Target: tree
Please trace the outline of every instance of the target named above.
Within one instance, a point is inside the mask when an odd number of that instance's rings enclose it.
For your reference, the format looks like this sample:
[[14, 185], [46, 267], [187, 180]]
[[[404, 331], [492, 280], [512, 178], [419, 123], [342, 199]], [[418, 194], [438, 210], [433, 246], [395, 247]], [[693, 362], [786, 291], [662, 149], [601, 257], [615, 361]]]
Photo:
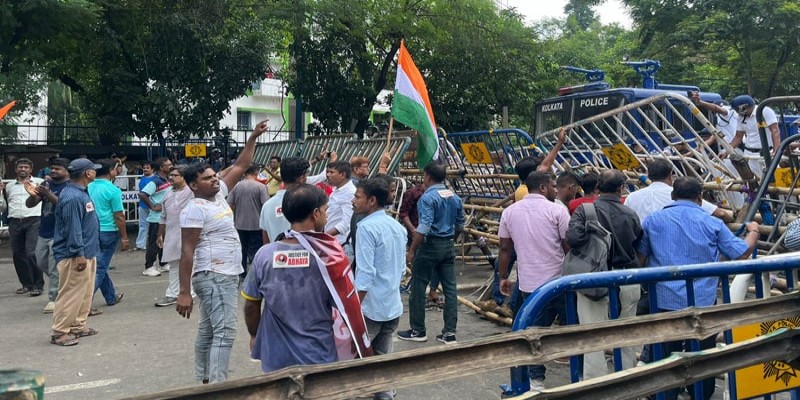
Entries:
[[623, 0], [630, 7], [633, 20], [641, 29], [640, 52], [650, 57], [674, 60], [674, 70], [664, 72], [688, 79], [707, 78], [711, 86], [730, 90], [732, 94], [747, 93], [764, 98], [780, 93], [790, 93], [797, 90], [798, 74], [790, 65], [800, 62], [800, 56], [795, 50], [800, 44], [800, 27], [796, 22], [800, 16], [800, 5], [794, 0], [671, 0], [666, 7], [661, 0]]
[[427, 9], [427, 1], [403, 1], [377, 0], [368, 2], [349, 0], [319, 0], [312, 2], [291, 2], [290, 4], [302, 18], [295, 17], [298, 21], [293, 30], [293, 42], [289, 49], [292, 59], [290, 67], [283, 75], [291, 92], [302, 98], [304, 107], [318, 118], [327, 132], [338, 131], [363, 133], [369, 123], [368, 119], [379, 92], [387, 86], [394, 59], [399, 47], [399, 41], [405, 35], [413, 35], [415, 22]]
[[16, 111], [29, 109], [39, 103], [41, 93], [50, 79], [60, 79], [63, 75], [59, 61], [81, 46], [83, 38], [92, 34], [92, 27], [97, 19], [97, 9], [93, 3], [85, 0], [20, 0], [4, 2], [0, 10], [0, 103], [5, 104], [12, 100], [17, 100]]
[[591, 8], [602, 3], [605, 0], [569, 0], [564, 8], [564, 13], [568, 15], [568, 20], [574, 20], [578, 27], [583, 30], [588, 29], [590, 25], [598, 20], [596, 13]]
[[269, 58], [273, 48], [270, 37], [272, 19], [262, 19], [258, 9], [243, 1], [221, 0], [172, 1], [166, 0], [130, 0], [123, 2], [98, 2], [99, 16], [94, 35], [86, 38], [86, 46], [63, 61], [67, 80], [61, 79], [86, 104], [86, 108], [104, 135], [100, 141], [114, 143], [125, 134], [161, 139], [165, 133], [184, 138], [190, 134], [203, 135], [213, 132], [231, 100], [243, 96], [254, 80], [262, 79], [269, 65]]

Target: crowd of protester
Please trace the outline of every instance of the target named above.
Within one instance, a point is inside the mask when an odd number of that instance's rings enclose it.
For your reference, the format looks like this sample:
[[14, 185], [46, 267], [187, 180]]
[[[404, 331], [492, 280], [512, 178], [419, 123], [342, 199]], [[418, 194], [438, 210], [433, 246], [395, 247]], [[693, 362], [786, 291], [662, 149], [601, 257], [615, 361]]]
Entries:
[[[16, 179], [1, 187], [1, 206], [7, 208], [14, 266], [21, 286], [15, 293], [37, 297], [47, 292], [46, 313], [53, 313], [50, 343], [68, 347], [100, 332], [86, 324], [89, 316], [101, 313], [90, 305], [98, 289], [109, 307], [120, 303], [124, 297], [107, 274], [116, 250], [144, 250], [142, 275], [152, 277], [169, 272], [168, 286], [155, 307], [173, 306], [180, 315], [189, 319], [197, 303], [200, 323], [195, 341], [195, 379], [204, 383], [226, 381], [237, 328], [241, 296], [251, 355], [268, 372], [294, 365], [316, 364], [393, 352], [393, 338], [415, 342], [428, 341], [425, 313], [432, 303], [443, 307], [441, 331], [434, 338], [445, 344], [456, 343], [458, 317], [455, 268], [456, 240], [466, 224], [462, 199], [446, 185], [447, 167], [435, 161], [424, 167], [422, 183], [408, 190], [403, 199], [395, 199], [395, 179], [385, 174], [391, 157], [387, 154], [377, 161], [357, 156], [348, 161], [339, 160], [335, 152], [323, 152], [312, 160], [273, 156], [263, 169], [252, 164], [256, 140], [267, 129], [264, 122], [258, 124], [233, 164], [221, 170], [208, 163], [175, 166], [168, 157], [142, 163], [142, 178], [138, 180], [140, 229], [134, 240], [128, 237], [121, 192], [134, 182], [116, 180], [125, 170], [124, 157], [94, 160], [51, 158], [39, 178], [31, 175], [35, 165], [27, 158], [16, 159]], [[612, 236], [607, 268], [613, 270], [719, 261], [721, 256], [738, 260], [751, 253], [758, 239], [758, 223], [748, 223], [744, 239], [735, 237], [722, 221], [729, 216], [703, 199], [701, 182], [693, 178], [673, 178], [674, 164], [658, 157], [647, 165], [651, 185], [624, 197], [628, 181], [622, 172], [610, 169], [599, 174], [552, 173], [552, 165], [567, 133], [562, 131], [554, 148], [543, 158], [525, 157], [514, 166], [521, 182], [512, 205], [504, 210], [499, 222], [500, 253], [496, 261], [494, 291], [488, 303], [500, 312], [515, 316], [525, 299], [541, 285], [562, 275], [565, 255], [588, 244], [590, 221], [596, 221]], [[582, 323], [608, 320], [608, 297], [577, 293], [577, 316]], [[661, 282], [655, 288], [660, 312], [687, 308], [685, 283]], [[643, 293], [638, 284], [620, 287], [620, 317], [635, 316]], [[718, 278], [706, 278], [693, 283], [697, 306], [715, 305]], [[603, 352], [584, 355], [584, 380], [609, 373]], [[536, 327], [564, 323], [564, 302], [554, 301], [535, 320]], [[407, 328], [399, 329], [404, 310], [399, 286], [407, 269], [413, 271]], [[648, 360], [648, 348], [622, 350], [622, 365], [627, 368]], [[532, 390], [543, 390], [546, 370], [542, 365], [529, 366]], [[325, 163], [325, 172], [309, 177], [311, 163]], [[685, 350], [686, 343], [667, 343], [667, 353]], [[706, 399], [713, 393], [713, 379], [704, 383]], [[391, 391], [374, 394], [375, 399], [394, 398]], [[399, 203], [398, 219], [388, 211]], [[370, 177], [372, 163], [378, 164], [377, 173]], [[509, 279], [516, 264], [516, 281]], [[715, 345], [707, 339], [701, 349]]]

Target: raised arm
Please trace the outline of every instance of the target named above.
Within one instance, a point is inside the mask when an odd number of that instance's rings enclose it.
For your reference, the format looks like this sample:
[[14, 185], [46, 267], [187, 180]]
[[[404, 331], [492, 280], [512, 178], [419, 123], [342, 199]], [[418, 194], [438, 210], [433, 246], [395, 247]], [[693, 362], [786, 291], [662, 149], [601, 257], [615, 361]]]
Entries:
[[248, 138], [246, 143], [235, 163], [230, 168], [230, 169], [222, 178], [228, 189], [228, 190], [232, 190], [234, 186], [238, 183], [245, 171], [252, 164], [257, 140], [268, 128], [267, 119], [258, 123], [251, 134]]

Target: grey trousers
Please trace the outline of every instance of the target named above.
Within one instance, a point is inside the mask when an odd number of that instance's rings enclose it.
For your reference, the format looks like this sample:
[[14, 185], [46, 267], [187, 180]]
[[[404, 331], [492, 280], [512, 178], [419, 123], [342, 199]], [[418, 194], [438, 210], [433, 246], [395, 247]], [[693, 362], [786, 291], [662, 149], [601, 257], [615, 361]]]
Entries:
[[59, 281], [59, 276], [52, 250], [53, 239], [49, 239], [38, 237], [35, 250], [36, 259], [38, 268], [43, 274], [48, 276], [48, 296], [49, 300], [54, 302], [57, 296]]

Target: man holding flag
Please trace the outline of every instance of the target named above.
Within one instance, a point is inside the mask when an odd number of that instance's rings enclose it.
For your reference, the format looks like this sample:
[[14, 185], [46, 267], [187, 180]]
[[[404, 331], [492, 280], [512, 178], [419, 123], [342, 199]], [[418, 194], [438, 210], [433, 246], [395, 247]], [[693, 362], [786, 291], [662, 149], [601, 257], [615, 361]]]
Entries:
[[[425, 325], [425, 292], [433, 271], [437, 272], [443, 286], [445, 296], [444, 327], [437, 340], [447, 344], [456, 343], [457, 305], [456, 282], [454, 270], [455, 249], [454, 242], [455, 235], [463, 229], [464, 219], [463, 204], [459, 196], [445, 187], [446, 165], [431, 161], [439, 159], [439, 145], [434, 116], [424, 79], [401, 40], [392, 110], [393, 118], [418, 132], [417, 159], [419, 168], [424, 170], [425, 191], [418, 203], [419, 223], [413, 235], [413, 239], [407, 254], [407, 263], [412, 264], [413, 282], [409, 302], [410, 330], [402, 331], [397, 334], [401, 340], [416, 341], [427, 341]], [[390, 136], [393, 119], [390, 123]]]

